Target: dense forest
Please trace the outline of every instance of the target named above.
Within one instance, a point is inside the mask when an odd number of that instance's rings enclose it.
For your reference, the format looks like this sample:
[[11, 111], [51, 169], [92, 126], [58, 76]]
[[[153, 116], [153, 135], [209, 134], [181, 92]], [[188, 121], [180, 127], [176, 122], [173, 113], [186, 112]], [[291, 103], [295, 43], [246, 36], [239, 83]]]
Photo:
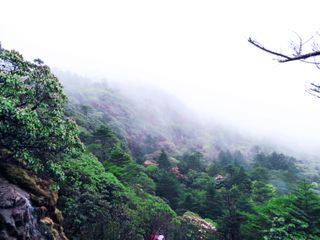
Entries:
[[[282, 239], [293, 240], [320, 239], [320, 220], [319, 169], [313, 172], [307, 171], [306, 162], [278, 151], [267, 150], [253, 142], [216, 126], [209, 129], [188, 118], [180, 111], [184, 106], [169, 104], [174, 100], [165, 95], [156, 102], [146, 98], [134, 100], [104, 82], [95, 83], [74, 75], [57, 71], [55, 75], [39, 58], [33, 62], [25, 61], [19, 52], [0, 49], [0, 58], [0, 239], [54, 239], [157, 240], [161, 234], [167, 240], [205, 239], [236, 240], [269, 240]], [[129, 86], [125, 91], [131, 91]]]

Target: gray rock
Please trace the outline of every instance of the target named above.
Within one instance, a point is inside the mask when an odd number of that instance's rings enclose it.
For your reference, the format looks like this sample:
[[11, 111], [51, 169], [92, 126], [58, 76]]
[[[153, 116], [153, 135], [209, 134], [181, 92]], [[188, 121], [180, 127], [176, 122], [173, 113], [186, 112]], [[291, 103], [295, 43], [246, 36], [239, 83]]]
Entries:
[[1, 178], [0, 179], [0, 240], [9, 239], [29, 240], [33, 240], [44, 239], [40, 233], [37, 229], [37, 218], [34, 210], [30, 202], [30, 195], [18, 187]]

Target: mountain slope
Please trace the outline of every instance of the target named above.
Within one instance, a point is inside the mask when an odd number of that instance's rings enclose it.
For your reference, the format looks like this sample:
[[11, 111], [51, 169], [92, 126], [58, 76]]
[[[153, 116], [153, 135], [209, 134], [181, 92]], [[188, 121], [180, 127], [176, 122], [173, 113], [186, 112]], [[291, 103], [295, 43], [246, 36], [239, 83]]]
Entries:
[[106, 81], [99, 81], [95, 82], [73, 74], [56, 70], [55, 72], [64, 86], [67, 94], [71, 103], [75, 105], [79, 111], [89, 115], [94, 112], [101, 121], [108, 124], [118, 135], [126, 141], [128, 147], [136, 158], [141, 159], [145, 159], [152, 158], [159, 155], [159, 151], [162, 149], [174, 155], [181, 155], [191, 150], [201, 152], [207, 160], [216, 158], [220, 150], [239, 150], [246, 155], [251, 155], [251, 149], [254, 145], [253, 141], [212, 122], [209, 124], [204, 122], [176, 98], [166, 93], [151, 86], [141, 84], [124, 82], [117, 83]]
[[[65, 84], [69, 89], [70, 102], [65, 106], [67, 99], [58, 80], [42, 61], [28, 62], [16, 51], [0, 50], [0, 99], [2, 103], [0, 109], [1, 128], [0, 133], [3, 137], [0, 146], [0, 238], [5, 239], [90, 239], [123, 240], [154, 240], [164, 235], [167, 240], [234, 240], [247, 239], [251, 240], [268, 239], [318, 239], [320, 235], [320, 198], [316, 191], [317, 183], [310, 184], [310, 179], [298, 168], [296, 159], [280, 153], [264, 153], [257, 148], [245, 155], [235, 149], [245, 152], [253, 145], [249, 141], [223, 130], [204, 126], [188, 115], [192, 113], [168, 95], [141, 86], [137, 88], [133, 85], [109, 86], [104, 83], [89, 83], [76, 77]], [[149, 164], [139, 165], [136, 160], [150, 159]], [[210, 155], [217, 155], [215, 161], [210, 161]], [[136, 155], [134, 159], [129, 150]]]

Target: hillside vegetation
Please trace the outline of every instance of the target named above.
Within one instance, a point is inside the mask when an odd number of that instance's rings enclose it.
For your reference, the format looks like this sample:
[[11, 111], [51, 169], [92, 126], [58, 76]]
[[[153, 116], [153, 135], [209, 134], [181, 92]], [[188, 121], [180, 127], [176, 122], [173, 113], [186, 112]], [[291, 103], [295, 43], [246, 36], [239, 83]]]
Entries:
[[[68, 103], [62, 86], [50, 69], [39, 60], [32, 63], [24, 60], [20, 54], [14, 51], [0, 50], [0, 135], [1, 177], [31, 193], [31, 189], [46, 185], [56, 197], [56, 208], [50, 216], [37, 206], [37, 197], [29, 198], [35, 209], [32, 213], [36, 222], [47, 223], [49, 217], [62, 225], [66, 236], [70, 239], [110, 239], [155, 240], [155, 235], [164, 235], [166, 239], [184, 240], [213, 239], [229, 240], [252, 239], [320, 239], [320, 198], [317, 191], [319, 179], [302, 170], [301, 163], [294, 158], [279, 152], [264, 152], [250, 141], [219, 129], [207, 129], [184, 113], [189, 111], [169, 96], [159, 93], [157, 101], [147, 94], [138, 99], [113, 88], [105, 83], [92, 83], [73, 75], [62, 73], [57, 74], [62, 81], [69, 99]], [[19, 239], [16, 233], [5, 228], [4, 213], [0, 211], [0, 231], [13, 239]], [[48, 236], [42, 225], [37, 223], [37, 234], [42, 234], [40, 239], [63, 239], [54, 234]], [[21, 169], [13, 175], [3, 169]], [[22, 175], [30, 180], [21, 183]], [[16, 222], [15, 227], [28, 228]], [[50, 231], [56, 231], [54, 226]]]

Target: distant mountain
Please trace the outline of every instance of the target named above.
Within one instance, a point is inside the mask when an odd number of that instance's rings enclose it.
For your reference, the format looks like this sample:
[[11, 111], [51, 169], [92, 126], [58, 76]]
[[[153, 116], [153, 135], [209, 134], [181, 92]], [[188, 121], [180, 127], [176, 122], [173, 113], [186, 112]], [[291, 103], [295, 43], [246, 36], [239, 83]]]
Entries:
[[250, 156], [255, 143], [250, 139], [244, 137], [239, 133], [228, 130], [224, 127], [213, 122], [203, 122], [186, 106], [175, 97], [165, 92], [147, 84], [128, 82], [115, 82], [104, 80], [95, 80], [89, 79], [67, 72], [55, 70], [56, 75], [62, 83], [69, 98], [70, 103], [77, 107], [82, 113], [89, 114], [94, 114], [104, 123], [108, 124], [120, 137], [124, 139], [129, 149], [136, 158], [144, 159], [153, 158], [159, 154], [162, 149], [173, 155], [181, 155], [184, 153], [192, 151], [198, 151], [202, 153], [206, 159], [215, 159], [221, 150], [239, 151], [246, 156]]

